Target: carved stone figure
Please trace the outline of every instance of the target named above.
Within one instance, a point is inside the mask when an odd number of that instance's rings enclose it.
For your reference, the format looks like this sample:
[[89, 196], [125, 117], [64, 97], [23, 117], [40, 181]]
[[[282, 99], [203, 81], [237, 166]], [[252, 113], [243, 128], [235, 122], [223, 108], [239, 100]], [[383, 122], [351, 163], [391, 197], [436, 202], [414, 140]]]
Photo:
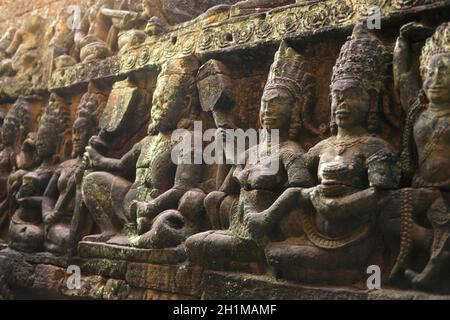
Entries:
[[[418, 273], [412, 270], [406, 270], [406, 276], [416, 288], [427, 289], [437, 288], [445, 275], [445, 269], [450, 261], [449, 242], [450, 236], [449, 227], [450, 215], [448, 190], [450, 186], [448, 145], [450, 137], [449, 127], [450, 123], [450, 24], [446, 23], [438, 27], [434, 35], [428, 39], [423, 49], [420, 61], [420, 68], [423, 84], [421, 91], [417, 97], [417, 90], [421, 87], [411, 71], [411, 48], [414, 42], [418, 42], [430, 33], [429, 28], [413, 23], [403, 26], [395, 51], [396, 63], [395, 74], [402, 101], [407, 113], [407, 119], [404, 140], [404, 150], [402, 156], [402, 164], [404, 176], [406, 182], [412, 181], [412, 189], [404, 189], [403, 192], [411, 204], [405, 210], [401, 210], [403, 229], [402, 235], [401, 250], [404, 265], [407, 265], [413, 244], [427, 248], [430, 256], [429, 261], [422, 272]], [[424, 220], [425, 215], [432, 227], [432, 230], [423, 228], [427, 224], [416, 225]], [[416, 228], [421, 228], [422, 241], [416, 241], [417, 235]]]
[[0, 76], [11, 76], [16, 75], [23, 79], [34, 79], [33, 84], [40, 79], [35, 79], [39, 74], [38, 70], [41, 66], [40, 55], [40, 48], [42, 48], [42, 41], [46, 25], [45, 20], [39, 16], [30, 16], [16, 32], [12, 41], [6, 50], [6, 54], [12, 58], [2, 60], [0, 68]]
[[30, 128], [29, 119], [30, 106], [27, 97], [20, 97], [8, 112], [6, 116], [1, 130], [2, 136], [2, 148], [0, 152], [0, 223], [0, 227], [4, 225], [9, 219], [10, 202], [12, 201], [10, 191], [8, 187], [8, 183], [9, 175], [15, 171], [18, 166], [16, 158], [19, 152], [18, 146], [19, 146], [24, 142]]
[[271, 243], [266, 249], [267, 260], [279, 275], [286, 279], [310, 282], [346, 282], [357, 281], [366, 268], [369, 255], [373, 253], [376, 243], [375, 222], [383, 195], [383, 190], [396, 189], [399, 183], [399, 170], [394, 152], [388, 143], [372, 134], [373, 130], [377, 128], [375, 118], [378, 112], [378, 101], [385, 87], [389, 61], [389, 55], [379, 41], [367, 32], [364, 24], [358, 24], [355, 28], [352, 36], [344, 45], [334, 68], [331, 87], [331, 125], [333, 136], [319, 143], [305, 154], [306, 163], [311, 173], [317, 177], [319, 185], [309, 189], [300, 188], [288, 189], [275, 204], [249, 224], [257, 235], [265, 230], [287, 212], [290, 206], [298, 206], [303, 233], [299, 232], [296, 238], [291, 238], [279, 243]]
[[102, 9], [107, 8], [113, 8], [113, 0], [102, 0], [98, 1], [92, 0], [88, 2], [88, 8], [76, 31], [74, 38], [76, 46], [80, 52], [80, 62], [88, 61], [96, 59], [102, 59], [111, 55], [111, 47], [112, 41], [109, 33], [111, 26], [111, 20], [102, 13]]
[[[179, 213], [190, 215], [191, 219], [199, 212], [192, 200], [192, 194], [197, 193], [199, 197], [203, 192], [196, 189], [202, 177], [201, 166], [181, 164], [177, 166], [171, 159], [171, 153], [177, 142], [170, 137], [176, 128], [190, 128], [196, 113], [194, 72], [198, 69], [198, 63], [193, 57], [168, 62], [163, 68], [159, 76], [153, 96], [149, 134], [120, 159], [110, 159], [103, 156], [92, 147], [87, 147], [86, 160], [88, 167], [107, 172], [93, 172], [84, 178], [82, 188], [84, 202], [102, 231], [101, 235], [85, 237], [87, 240], [106, 241], [114, 235], [119, 234], [127, 223], [132, 225], [130, 234], [136, 234], [133, 230], [137, 228], [138, 237], [132, 238], [132, 245], [149, 248], [174, 245], [173, 239], [167, 243], [156, 237], [168, 237], [163, 229], [174, 224], [179, 230], [185, 226], [187, 216], [180, 217]], [[114, 174], [120, 172], [129, 173], [135, 171], [134, 183]], [[163, 211], [178, 208], [177, 212]], [[183, 204], [183, 200], [191, 203]], [[190, 190], [190, 194], [185, 194]]]
[[75, 49], [75, 30], [70, 28], [68, 22], [70, 18], [71, 20], [70, 12], [66, 11], [62, 11], [58, 16], [56, 20], [50, 27], [48, 32], [51, 34], [51, 38], [49, 42], [49, 46], [53, 51], [52, 56], [53, 54], [54, 64], [56, 69], [60, 69], [64, 67], [73, 65], [77, 63]]
[[11, 247], [21, 251], [37, 251], [43, 249], [44, 237], [44, 227], [42, 221], [42, 215], [41, 211], [44, 192], [53, 173], [55, 165], [59, 159], [57, 153], [64, 149], [66, 136], [69, 129], [69, 120], [68, 105], [64, 99], [55, 94], [51, 94], [48, 104], [40, 120], [37, 134], [34, 142], [40, 165], [32, 171], [18, 170], [11, 179], [15, 181], [9, 182], [16, 187], [19, 191], [14, 195], [19, 206], [13, 215], [11, 219], [10, 229]]
[[[98, 132], [98, 121], [106, 103], [106, 97], [97, 89], [93, 83], [90, 83], [87, 93], [83, 95], [78, 107], [75, 120], [73, 124], [72, 143], [72, 159], [66, 161], [62, 163], [55, 169], [43, 196], [42, 205], [42, 216], [44, 224], [44, 246], [46, 250], [58, 254], [66, 254], [70, 248], [69, 240], [71, 236], [70, 231], [77, 232], [74, 237], [79, 240], [90, 232], [91, 223], [86, 218], [86, 214], [82, 214], [75, 210], [82, 210], [81, 199], [81, 195], [77, 195], [77, 187], [81, 182], [81, 178], [83, 174], [82, 157], [89, 140], [93, 136]], [[71, 230], [71, 224], [74, 215], [78, 217], [84, 221], [78, 221], [78, 230]]]
[[[261, 102], [260, 119], [263, 130], [267, 130], [259, 144], [248, 149], [245, 154], [245, 161], [240, 161], [230, 172], [221, 189], [222, 197], [216, 196], [218, 203], [208, 214], [212, 225], [218, 226], [223, 217], [217, 216], [222, 208], [220, 201], [231, 201], [228, 197], [234, 198], [234, 202], [231, 206], [226, 205], [231, 226], [226, 230], [217, 230], [209, 231], [192, 236], [186, 242], [190, 260], [195, 264], [203, 265], [213, 268], [224, 268], [236, 266], [248, 267], [252, 268], [255, 262], [264, 263], [263, 243], [258, 243], [250, 227], [251, 221], [272, 205], [286, 188], [295, 186], [311, 187], [314, 180], [310, 178], [301, 157], [303, 150], [295, 141], [301, 126], [300, 113], [314, 91], [314, 78], [308, 71], [308, 61], [283, 42], [278, 51], [271, 69]], [[279, 144], [271, 141], [270, 130], [279, 130]], [[272, 171], [266, 171], [272, 164], [277, 162], [278, 168]], [[277, 232], [266, 234], [268, 238], [277, 236]], [[213, 206], [208, 205], [208, 209]]]
[[[231, 169], [233, 163], [236, 163], [236, 141], [235, 137], [230, 137], [227, 130], [232, 129], [237, 129], [236, 120], [235, 103], [232, 88], [233, 85], [229, 69], [221, 62], [217, 60], [210, 60], [201, 67], [197, 76], [197, 85], [199, 92], [200, 103], [204, 111], [211, 111], [217, 128], [215, 135], [215, 143], [224, 150], [222, 163], [217, 164], [216, 181], [216, 190], [220, 189]], [[205, 200], [205, 205], [212, 229], [227, 229], [229, 226], [229, 219], [230, 207], [235, 203], [236, 197], [231, 196], [227, 197], [225, 193], [221, 191], [215, 191], [208, 194]]]

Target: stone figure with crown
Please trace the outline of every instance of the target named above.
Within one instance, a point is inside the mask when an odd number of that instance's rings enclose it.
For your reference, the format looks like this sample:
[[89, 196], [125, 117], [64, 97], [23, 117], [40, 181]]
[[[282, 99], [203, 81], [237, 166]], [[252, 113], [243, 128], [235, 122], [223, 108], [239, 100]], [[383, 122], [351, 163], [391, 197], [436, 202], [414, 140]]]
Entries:
[[[391, 216], [391, 224], [397, 223], [403, 226], [401, 235], [401, 262], [396, 273], [401, 274], [408, 267], [405, 274], [414, 287], [422, 289], [436, 289], [444, 283], [445, 269], [450, 262], [450, 204], [448, 191], [450, 187], [449, 165], [450, 119], [450, 94], [449, 90], [450, 82], [450, 23], [444, 23], [436, 29], [433, 36], [426, 40], [420, 59], [420, 69], [423, 85], [416, 79], [411, 71], [412, 65], [412, 47], [434, 31], [428, 27], [417, 23], [410, 23], [402, 27], [395, 50], [394, 76], [407, 117], [403, 141], [402, 166], [404, 184], [413, 186], [402, 190], [404, 201], [399, 210], [391, 210], [398, 214]], [[428, 252], [429, 261], [420, 273], [411, 259], [412, 254], [419, 251]]]
[[[310, 187], [314, 185], [314, 180], [309, 174], [301, 156], [304, 152], [296, 141], [299, 135], [302, 124], [301, 114], [315, 93], [315, 79], [309, 71], [309, 62], [301, 55], [294, 51], [286, 42], [282, 42], [272, 65], [261, 102], [260, 120], [264, 135], [258, 145], [249, 148], [245, 153], [243, 161], [239, 161], [231, 170], [220, 190], [221, 195], [213, 197], [207, 196], [210, 201], [215, 200], [217, 204], [207, 204], [208, 213], [211, 223], [217, 226], [217, 221], [222, 220], [224, 215], [229, 217], [229, 228], [225, 230], [213, 230], [191, 236], [186, 242], [190, 260], [195, 264], [217, 269], [238, 268], [255, 271], [263, 271], [265, 267], [263, 246], [271, 239], [280, 238], [281, 231], [268, 227], [262, 237], [256, 236], [251, 227], [254, 223], [265, 218], [263, 212], [273, 204], [284, 190], [289, 187]], [[272, 141], [271, 131], [276, 129], [279, 134], [279, 141]], [[274, 162], [278, 164], [277, 170], [266, 171]], [[227, 209], [227, 213], [220, 212]]]
[[297, 220], [301, 221], [301, 229], [296, 234], [282, 241], [269, 243], [264, 251], [269, 265], [273, 267], [277, 275], [289, 280], [322, 283], [350, 283], [358, 281], [367, 267], [377, 243], [376, 220], [379, 213], [380, 203], [386, 190], [395, 189], [399, 184], [399, 171], [396, 154], [388, 143], [374, 134], [379, 127], [379, 99], [385, 92], [385, 84], [390, 60], [390, 56], [381, 42], [368, 32], [364, 24], [357, 24], [352, 35], [342, 48], [334, 69], [331, 84], [331, 124], [332, 136], [319, 143], [308, 151], [304, 156], [306, 166], [318, 185], [312, 188], [288, 188], [271, 207], [262, 212], [260, 221], [250, 221], [250, 229], [257, 235], [279, 221], [280, 217], [291, 208], [297, 208]]

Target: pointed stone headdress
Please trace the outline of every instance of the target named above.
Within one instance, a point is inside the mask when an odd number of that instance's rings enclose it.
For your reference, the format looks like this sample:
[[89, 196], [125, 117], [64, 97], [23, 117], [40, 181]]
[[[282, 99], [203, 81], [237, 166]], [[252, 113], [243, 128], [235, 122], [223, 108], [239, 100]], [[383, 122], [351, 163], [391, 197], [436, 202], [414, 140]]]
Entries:
[[359, 83], [363, 88], [369, 92], [373, 90], [380, 92], [384, 86], [388, 74], [389, 66], [392, 60], [392, 56], [378, 39], [368, 32], [366, 23], [360, 21], [355, 27], [351, 36], [342, 48], [340, 54], [334, 67], [331, 86], [333, 89], [338, 81], [347, 79], [347, 83]]
[[309, 72], [309, 65], [307, 60], [293, 49], [283, 40], [275, 56], [275, 59], [271, 67], [269, 75], [265, 89], [277, 88], [282, 87], [288, 90], [295, 98], [299, 98], [302, 94], [305, 85], [304, 80], [312, 76]]
[[424, 77], [428, 69], [429, 64], [432, 56], [437, 54], [450, 53], [450, 22], [446, 22], [439, 26], [436, 30], [433, 36], [428, 39], [422, 51], [421, 59], [420, 63], [421, 67], [420, 70], [423, 78]]

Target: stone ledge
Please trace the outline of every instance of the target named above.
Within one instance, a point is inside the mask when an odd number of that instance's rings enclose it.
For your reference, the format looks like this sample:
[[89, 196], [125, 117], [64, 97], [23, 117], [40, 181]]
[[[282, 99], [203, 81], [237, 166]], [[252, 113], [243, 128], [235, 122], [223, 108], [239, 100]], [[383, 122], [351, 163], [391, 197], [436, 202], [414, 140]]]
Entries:
[[128, 266], [126, 276], [126, 281], [131, 285], [137, 287], [157, 290], [159, 291], [177, 293], [184, 295], [194, 296], [200, 299], [201, 293], [201, 284], [203, 273], [203, 268], [195, 267], [188, 265], [157, 265], [134, 263], [129, 263]]
[[98, 275], [104, 277], [125, 280], [125, 277], [127, 269], [127, 261], [120, 260], [100, 259], [91, 259], [75, 258], [71, 260], [71, 264], [79, 266], [83, 275]]
[[229, 300], [450, 300], [450, 296], [446, 295], [437, 295], [414, 291], [403, 291], [391, 289], [371, 290], [360, 290], [356, 288], [349, 287], [345, 288], [339, 288], [320, 286], [312, 286], [278, 281], [268, 276], [257, 276], [248, 274], [236, 273], [214, 272], [204, 272], [202, 286], [203, 294], [201, 299], [210, 300], [224, 299]]
[[141, 249], [110, 244], [81, 241], [78, 246], [78, 253], [81, 258], [90, 259], [100, 259], [123, 260], [130, 262], [141, 262], [155, 264], [175, 264], [183, 262], [188, 258], [183, 247], [157, 250], [145, 249]]
[[[68, 280], [71, 275], [66, 273], [66, 268], [45, 263], [41, 253], [32, 258], [33, 254], [23, 254], [10, 249], [0, 250], [0, 282], [3, 291], [10, 288], [12, 292], [25, 292], [27, 298], [34, 299], [50, 298], [55, 299], [88, 299], [111, 300], [195, 300], [201, 298], [207, 300], [450, 300], [450, 295], [441, 295], [409, 290], [409, 291], [387, 288], [379, 290], [362, 290], [355, 287], [342, 287], [318, 286], [291, 283], [274, 279], [268, 275], [256, 275], [240, 273], [205, 271], [201, 268], [186, 264], [160, 265], [103, 259], [88, 259], [74, 258], [71, 263], [79, 262], [82, 270], [80, 288], [72, 290], [68, 288]], [[88, 275], [89, 272], [104, 273], [101, 275]]]

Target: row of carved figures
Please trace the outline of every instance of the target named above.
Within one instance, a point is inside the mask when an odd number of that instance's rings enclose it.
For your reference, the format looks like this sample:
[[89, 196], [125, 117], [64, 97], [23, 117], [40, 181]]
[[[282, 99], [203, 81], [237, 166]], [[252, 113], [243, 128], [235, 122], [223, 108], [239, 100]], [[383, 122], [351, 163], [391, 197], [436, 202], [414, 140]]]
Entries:
[[[280, 277], [288, 280], [318, 283], [351, 283], [358, 280], [369, 264], [381, 264], [385, 270], [385, 280], [404, 281], [420, 289], [435, 290], [448, 274], [450, 235], [450, 23], [444, 23], [435, 30], [413, 23], [402, 27], [393, 55], [362, 23], [357, 25], [342, 49], [334, 67], [331, 82], [331, 135], [306, 152], [297, 142], [302, 126], [302, 110], [314, 94], [314, 78], [309, 61], [282, 41], [271, 68], [261, 101], [260, 124], [266, 130], [279, 129], [279, 143], [272, 152], [260, 154], [256, 162], [249, 160], [259, 148], [249, 148], [244, 155], [244, 161], [234, 165], [177, 164], [170, 159], [177, 142], [171, 137], [174, 130], [183, 128], [188, 138], [194, 138], [193, 122], [205, 116], [196, 98], [200, 95], [201, 105], [215, 121], [217, 138], [227, 135], [225, 129], [235, 127], [230, 116], [233, 112], [202, 98], [216, 95], [215, 86], [205, 86], [207, 82], [227, 86], [223, 63], [212, 59], [199, 68], [199, 61], [194, 57], [172, 60], [162, 66], [152, 97], [148, 134], [118, 159], [107, 156], [118, 140], [117, 133], [132, 129], [141, 119], [128, 120], [140, 107], [135, 97], [136, 89], [128, 79], [115, 84], [109, 98], [92, 83], [78, 106], [74, 123], [70, 131], [68, 104], [64, 98], [53, 93], [40, 119], [37, 133], [26, 132], [31, 97], [21, 97], [8, 112], [2, 128], [0, 222], [9, 223], [9, 246], [17, 250], [32, 251], [46, 250], [58, 254], [75, 254], [78, 241], [104, 242], [147, 249], [184, 248], [191, 263], [212, 269], [263, 272], [269, 267]], [[398, 153], [375, 132], [381, 119], [392, 64], [396, 87], [407, 115], [402, 153]], [[409, 60], [412, 42], [427, 39], [420, 60], [422, 88], [413, 74]], [[58, 164], [55, 155], [67, 145], [67, 132], [72, 132], [72, 159]], [[276, 172], [261, 174], [274, 159], [281, 164]], [[204, 146], [194, 144], [182, 152], [194, 155]], [[129, 107], [108, 107], [116, 97]], [[421, 254], [427, 258], [422, 263], [415, 257]], [[265, 145], [268, 135], [258, 142]]]
[[25, 76], [35, 74], [41, 55], [37, 52], [49, 47], [53, 50], [52, 54], [56, 68], [72, 65], [76, 63], [96, 59], [102, 59], [114, 54], [119, 50], [123, 50], [168, 31], [170, 27], [193, 19], [206, 11], [210, 14], [233, 8], [242, 10], [260, 8], [265, 9], [295, 3], [295, 0], [248, 0], [244, 1], [230, 0], [210, 0], [200, 1], [172, 0], [168, 1], [154, 0], [131, 1], [127, 0], [89, 0], [83, 5], [72, 5], [66, 10], [60, 12], [54, 22], [50, 23], [45, 19], [38, 15], [30, 16], [18, 29], [12, 27], [5, 31], [0, 41], [0, 76], [10, 76], [20, 72]]

